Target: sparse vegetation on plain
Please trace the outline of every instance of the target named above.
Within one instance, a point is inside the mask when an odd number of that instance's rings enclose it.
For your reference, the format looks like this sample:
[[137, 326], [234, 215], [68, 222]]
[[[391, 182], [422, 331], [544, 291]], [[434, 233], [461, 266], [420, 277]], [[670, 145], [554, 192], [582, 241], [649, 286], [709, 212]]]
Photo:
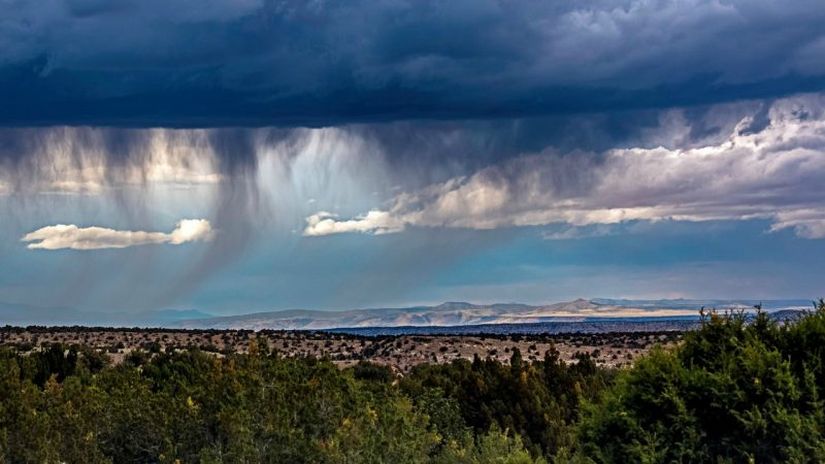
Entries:
[[581, 353], [590, 354], [599, 366], [619, 367], [629, 364], [632, 357], [642, 355], [655, 345], [673, 345], [681, 339], [681, 332], [672, 331], [660, 332], [545, 334], [420, 335], [368, 336], [316, 331], [234, 330], [221, 330], [141, 329], [31, 326], [26, 328], [14, 327], [0, 327], [0, 345], [13, 346], [23, 351], [36, 350], [57, 343], [67, 346], [80, 345], [107, 354], [114, 364], [119, 364], [130, 352], [142, 350], [151, 353], [184, 351], [194, 349], [216, 354], [247, 353], [252, 343], [265, 343], [268, 349], [286, 357], [308, 357], [325, 358], [342, 367], [347, 367], [361, 361], [368, 361], [387, 366], [396, 372], [407, 373], [416, 365], [423, 363], [444, 363], [460, 359], [471, 360], [477, 356], [508, 363], [512, 348], [518, 348], [529, 362], [541, 360], [545, 352], [552, 348], [557, 350], [562, 360], [570, 363]]

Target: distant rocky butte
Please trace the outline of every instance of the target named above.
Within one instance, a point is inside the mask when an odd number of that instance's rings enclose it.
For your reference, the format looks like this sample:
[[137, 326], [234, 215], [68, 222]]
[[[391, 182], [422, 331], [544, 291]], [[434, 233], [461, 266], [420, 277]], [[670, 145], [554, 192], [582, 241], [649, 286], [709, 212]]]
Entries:
[[[246, 329], [319, 330], [340, 328], [423, 326], [421, 327], [497, 324], [583, 321], [592, 318], [665, 317], [697, 316], [701, 306], [729, 309], [752, 309], [755, 302], [726, 300], [632, 300], [578, 299], [571, 301], [538, 306], [512, 303], [498, 304], [474, 304], [463, 302], [449, 302], [434, 306], [423, 306], [400, 308], [359, 309], [342, 311], [288, 310], [255, 313], [231, 316], [179, 320], [175, 323], [178, 327], [200, 329]], [[798, 309], [807, 303], [803, 300], [772, 301], [771, 309]]]

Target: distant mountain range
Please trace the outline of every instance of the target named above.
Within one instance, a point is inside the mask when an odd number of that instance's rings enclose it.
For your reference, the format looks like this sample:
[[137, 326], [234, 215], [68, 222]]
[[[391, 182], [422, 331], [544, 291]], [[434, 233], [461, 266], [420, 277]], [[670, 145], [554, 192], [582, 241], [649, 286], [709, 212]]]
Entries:
[[0, 325], [67, 325], [190, 328], [199, 329], [240, 329], [323, 330], [340, 328], [407, 327], [455, 327], [512, 324], [565, 323], [627, 319], [683, 320], [697, 317], [701, 307], [723, 310], [735, 309], [750, 310], [758, 303], [769, 312], [794, 311], [813, 308], [809, 300], [774, 300], [761, 302], [748, 300], [687, 300], [683, 299], [637, 300], [596, 298], [542, 305], [530, 305], [514, 303], [486, 304], [475, 304], [464, 302], [448, 302], [433, 306], [419, 306], [400, 308], [381, 308], [326, 311], [297, 309], [254, 313], [230, 316], [216, 316], [197, 310], [163, 310], [129, 313], [83, 311], [69, 307], [46, 307], [0, 302]]
[[481, 305], [462, 302], [449, 302], [434, 306], [421, 306], [402, 308], [382, 308], [339, 311], [291, 310], [255, 313], [235, 316], [183, 319], [177, 322], [181, 327], [209, 329], [245, 329], [322, 330], [340, 328], [399, 327], [450, 327], [504, 324], [527, 324], [557, 322], [580, 322], [597, 319], [642, 318], [684, 319], [697, 316], [701, 307], [715, 308], [719, 310], [753, 310], [755, 305], [760, 304], [767, 311], [811, 309], [811, 302], [806, 300], [777, 300], [764, 302], [744, 300], [644, 300], [578, 299], [573, 301], [537, 306], [513, 303]]
[[181, 319], [199, 319], [212, 317], [211, 314], [196, 310], [159, 310], [129, 313], [123, 312], [82, 311], [71, 307], [47, 306], [38, 306], [14, 303], [6, 303], [0, 302], [0, 325], [15, 325], [20, 326], [31, 325], [68, 326], [72, 325], [95, 326], [120, 326], [157, 327], [176, 326]]

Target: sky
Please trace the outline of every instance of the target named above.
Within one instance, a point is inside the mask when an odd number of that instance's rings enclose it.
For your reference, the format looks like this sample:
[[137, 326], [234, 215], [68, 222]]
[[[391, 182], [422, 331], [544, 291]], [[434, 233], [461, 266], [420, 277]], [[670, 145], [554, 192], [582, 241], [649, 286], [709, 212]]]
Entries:
[[160, 309], [195, 309], [219, 315], [292, 308], [333, 309], [431, 304], [446, 301], [546, 303], [581, 297], [807, 299], [825, 296], [825, 12], [820, 0], [587, 0], [546, 2], [530, 0], [197, 0], [0, 0], [0, 303], [132, 313]]

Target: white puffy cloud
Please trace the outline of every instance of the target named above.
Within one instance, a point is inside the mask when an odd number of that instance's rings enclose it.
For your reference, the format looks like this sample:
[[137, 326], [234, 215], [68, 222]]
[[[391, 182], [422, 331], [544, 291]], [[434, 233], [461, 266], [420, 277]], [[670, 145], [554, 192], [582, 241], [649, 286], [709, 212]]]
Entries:
[[825, 238], [825, 191], [820, 186], [825, 176], [825, 96], [785, 98], [774, 103], [768, 112], [769, 123], [760, 130], [753, 130], [753, 118], [744, 118], [726, 140], [714, 145], [694, 147], [619, 148], [598, 154], [581, 153], [561, 154], [549, 151], [515, 158], [483, 169], [469, 176], [459, 177], [414, 192], [398, 195], [386, 211], [375, 210], [356, 219], [340, 220], [330, 214], [309, 217], [306, 235], [322, 235], [347, 232], [398, 232], [408, 226], [486, 229], [503, 227], [566, 224], [573, 226], [602, 225], [641, 220], [647, 221], [670, 220], [693, 221], [765, 219], [772, 221], [772, 231], [790, 228], [803, 238]]
[[86, 250], [117, 248], [124, 248], [133, 246], [153, 244], [170, 244], [177, 245], [189, 242], [210, 240], [213, 234], [211, 224], [206, 219], [184, 219], [177, 223], [176, 227], [171, 233], [119, 230], [94, 226], [82, 228], [72, 224], [67, 225], [61, 224], [44, 227], [29, 233], [20, 240], [27, 243], [27, 248], [53, 250], [63, 249]]
[[354, 232], [377, 234], [382, 234], [402, 231], [405, 224], [388, 212], [383, 211], [373, 210], [362, 216], [357, 217], [353, 219], [340, 221], [336, 219], [336, 215], [326, 212], [320, 212], [309, 216], [306, 220], [307, 224], [303, 234], [306, 236], [319, 236], [339, 233]]
[[204, 219], [184, 219], [179, 221], [175, 229], [170, 233], [168, 243], [175, 245], [196, 241], [206, 241], [211, 239], [213, 235], [213, 230], [209, 221]]

